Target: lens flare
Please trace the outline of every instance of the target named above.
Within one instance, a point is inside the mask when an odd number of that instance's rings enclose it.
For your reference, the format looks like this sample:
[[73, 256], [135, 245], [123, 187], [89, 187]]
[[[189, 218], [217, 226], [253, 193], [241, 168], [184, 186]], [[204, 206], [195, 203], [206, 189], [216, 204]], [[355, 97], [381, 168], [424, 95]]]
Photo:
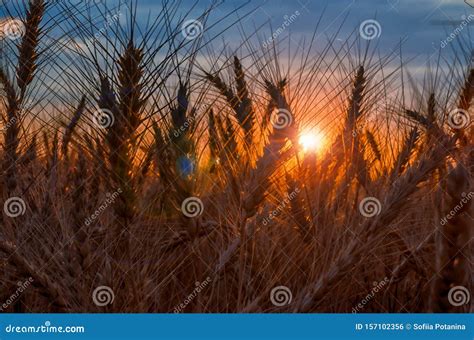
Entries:
[[324, 142], [324, 140], [321, 134], [317, 132], [308, 132], [300, 135], [299, 139], [299, 143], [305, 152], [316, 152], [320, 151], [323, 146]]

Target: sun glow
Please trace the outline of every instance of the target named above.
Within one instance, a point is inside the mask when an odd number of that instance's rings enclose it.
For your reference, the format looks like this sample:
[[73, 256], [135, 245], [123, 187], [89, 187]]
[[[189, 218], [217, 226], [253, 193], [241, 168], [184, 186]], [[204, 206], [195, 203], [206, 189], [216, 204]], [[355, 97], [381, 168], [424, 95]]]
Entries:
[[306, 132], [300, 135], [299, 140], [299, 142], [301, 146], [305, 152], [317, 152], [321, 150], [324, 144], [324, 139], [323, 137], [320, 133], [312, 131], [310, 132]]

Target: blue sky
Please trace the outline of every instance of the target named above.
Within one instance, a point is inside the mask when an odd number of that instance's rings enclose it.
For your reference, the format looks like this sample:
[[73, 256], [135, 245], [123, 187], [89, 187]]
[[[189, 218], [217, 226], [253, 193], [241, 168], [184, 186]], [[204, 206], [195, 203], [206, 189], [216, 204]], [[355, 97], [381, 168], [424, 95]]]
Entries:
[[[326, 9], [319, 32], [325, 31], [329, 34], [334, 33], [342, 19], [348, 14], [346, 21], [339, 36], [343, 40], [366, 19], [375, 19], [380, 23], [381, 33], [377, 42], [382, 49], [394, 47], [403, 38], [408, 38], [403, 45], [403, 50], [407, 55], [432, 54], [455, 28], [466, 18], [471, 14], [474, 14], [474, 9], [462, 0], [334, 0], [330, 1], [320, 0], [268, 0], [266, 1], [252, 1], [250, 6], [257, 7], [254, 13], [244, 19], [249, 31], [252, 31], [253, 25], [258, 26], [268, 22], [267, 32], [271, 32], [269, 26], [276, 27], [282, 25], [285, 15], [290, 15], [297, 10], [302, 14], [288, 27], [288, 31], [292, 33], [293, 39], [297, 40], [300, 35], [311, 34], [320, 15]], [[226, 1], [218, 8], [223, 12], [237, 7], [246, 2], [242, 1]], [[185, 1], [187, 5], [195, 2]], [[144, 3], [153, 3], [153, 1], [145, 1]], [[239, 12], [245, 12], [246, 7]], [[467, 29], [462, 33], [467, 35]], [[227, 36], [233, 36], [230, 31]], [[204, 0], [201, 4], [207, 4]], [[283, 33], [281, 38], [285, 38]], [[470, 23], [474, 24], [474, 20]]]
[[[301, 14], [277, 36], [276, 41], [281, 44], [287, 44], [289, 35], [292, 43], [297, 44], [304, 38], [309, 39], [314, 31], [317, 22], [323, 12], [323, 16], [317, 32], [320, 43], [314, 45], [323, 47], [327, 42], [326, 36], [331, 36], [341, 27], [337, 38], [344, 42], [348, 37], [353, 38], [358, 35], [361, 22], [373, 18], [380, 24], [380, 36], [370, 41], [371, 45], [377, 47], [383, 54], [387, 53], [403, 40], [402, 51], [405, 60], [411, 59], [410, 66], [424, 68], [428, 60], [433, 59], [435, 64], [439, 50], [444, 55], [451, 54], [456, 45], [445, 40], [460, 26], [461, 30], [456, 35], [473, 45], [472, 29], [474, 24], [474, 9], [462, 0], [268, 0], [236, 1], [224, 0], [210, 15], [206, 26], [210, 26], [232, 12], [232, 14], [222, 22], [206, 32], [209, 38], [240, 17], [242, 23], [229, 28], [212, 43], [218, 51], [220, 46], [216, 42], [221, 41], [230, 49], [238, 47], [243, 40], [241, 30], [250, 35], [258, 30], [258, 37], [252, 37], [257, 41], [256, 45], [260, 45], [274, 33], [277, 28], [282, 26], [286, 19], [297, 11]], [[198, 16], [204, 9], [209, 7], [211, 0], [185, 0], [181, 2], [179, 13], [187, 18]], [[149, 13], [160, 11], [161, 2], [154, 0], [138, 0], [138, 7], [143, 19]], [[474, 5], [474, 0], [467, 0]], [[241, 8], [233, 13], [236, 8]], [[188, 12], [194, 6], [193, 11]], [[442, 45], [443, 41], [448, 43]], [[340, 26], [344, 19], [344, 24]]]
[[[291, 32], [292, 41], [299, 42], [303, 36], [309, 37], [313, 32], [318, 19], [325, 10], [318, 32], [324, 38], [325, 34], [331, 35], [338, 29], [342, 19], [347, 18], [338, 37], [344, 40], [357, 29], [362, 21], [369, 19], [376, 19], [381, 28], [380, 36], [372, 42], [385, 50], [395, 47], [400, 39], [407, 38], [402, 47], [405, 55], [430, 55], [439, 48], [442, 41], [471, 14], [474, 14], [474, 7], [471, 7], [462, 0], [254, 0], [250, 1], [236, 0], [223, 0], [209, 16], [208, 24], [212, 24], [230, 13], [229, 17], [209, 31], [209, 35], [215, 34], [238, 18], [242, 19], [242, 26], [237, 25], [227, 30], [218, 39], [224, 39], [227, 44], [236, 46], [243, 40], [238, 28], [243, 28], [247, 34], [255, 33], [255, 27], [259, 27], [259, 38], [264, 40], [272, 35], [273, 31], [284, 23], [284, 18], [298, 11], [300, 15], [286, 28], [284, 33], [278, 36], [277, 41], [285, 41]], [[181, 0], [178, 14], [191, 18], [197, 16], [211, 4], [211, 0]], [[155, 0], [138, 0], [138, 19], [144, 22], [149, 14], [156, 15], [161, 11], [162, 2]], [[72, 0], [72, 2], [87, 1], [104, 2], [111, 8], [120, 0]], [[467, 38], [469, 29], [465, 28], [461, 34]], [[18, 0], [0, 0], [11, 4]], [[469, 2], [474, 6], [474, 0], [465, 0]], [[232, 13], [235, 8], [240, 8], [237, 12]], [[474, 25], [473, 19], [468, 25]], [[6, 14], [1, 9], [0, 14]], [[123, 1], [130, 4], [130, 0]], [[187, 13], [193, 7], [191, 12]]]

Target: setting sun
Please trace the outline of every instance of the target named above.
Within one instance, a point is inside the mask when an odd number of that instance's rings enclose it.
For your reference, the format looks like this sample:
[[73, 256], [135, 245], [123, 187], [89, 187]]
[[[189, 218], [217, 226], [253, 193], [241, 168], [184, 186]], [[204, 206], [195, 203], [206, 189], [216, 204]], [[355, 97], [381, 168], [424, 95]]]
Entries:
[[299, 139], [299, 142], [305, 152], [318, 152], [322, 148], [324, 141], [324, 140], [321, 134], [317, 132], [311, 131], [313, 132], [307, 132], [302, 134]]

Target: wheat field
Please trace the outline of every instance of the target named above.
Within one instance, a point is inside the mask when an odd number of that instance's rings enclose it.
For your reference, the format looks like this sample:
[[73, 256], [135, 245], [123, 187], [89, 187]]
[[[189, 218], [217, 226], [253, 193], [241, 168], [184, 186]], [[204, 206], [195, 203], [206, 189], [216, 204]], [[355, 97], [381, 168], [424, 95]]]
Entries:
[[[474, 51], [470, 37], [460, 34], [448, 55], [437, 56], [419, 80], [412, 77], [396, 48], [386, 53], [359, 34], [359, 29], [339, 42], [337, 33], [298, 47], [278, 42], [274, 36], [255, 44], [258, 26], [252, 36], [244, 34], [242, 19], [229, 16], [237, 11], [252, 11], [251, 4], [219, 15], [216, 24], [208, 19], [220, 6], [214, 2], [191, 19], [180, 1], [163, 1], [161, 11], [150, 15], [144, 28], [137, 19], [144, 14], [139, 0], [116, 8], [87, 0], [82, 7], [58, 0], [4, 1], [0, 37], [1, 189], [2, 211], [0, 227], [0, 311], [5, 312], [66, 312], [263, 313], [473, 312], [473, 224], [474, 129], [470, 121], [474, 107]], [[221, 22], [243, 31], [237, 48], [219, 45], [228, 26], [211, 35], [207, 28]], [[300, 14], [294, 14], [288, 20], [297, 20]]]

